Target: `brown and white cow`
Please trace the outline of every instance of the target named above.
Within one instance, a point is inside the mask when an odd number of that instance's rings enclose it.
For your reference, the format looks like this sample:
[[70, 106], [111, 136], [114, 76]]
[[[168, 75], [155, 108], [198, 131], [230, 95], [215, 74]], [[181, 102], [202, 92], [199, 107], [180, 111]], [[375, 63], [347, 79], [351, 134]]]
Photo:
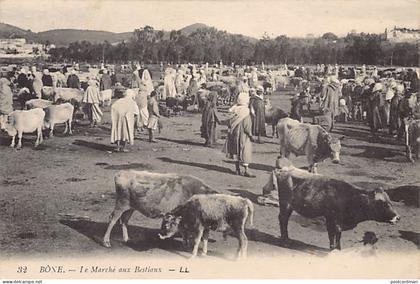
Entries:
[[373, 220], [379, 222], [386, 222], [395, 224], [400, 218], [394, 209], [387, 193], [382, 189], [377, 189], [373, 191], [367, 191], [358, 188], [344, 181], [330, 178], [316, 174], [302, 174], [296, 171], [285, 171], [277, 173], [277, 183], [280, 209], [279, 220], [282, 241], [286, 242], [289, 238], [288, 233], [288, 221], [291, 214], [294, 211], [307, 218], [325, 217], [330, 246], [330, 250], [337, 249], [341, 249], [341, 231], [355, 228], [358, 223], [369, 220]]
[[15, 138], [17, 134], [18, 140], [17, 149], [20, 149], [22, 146], [22, 139], [23, 133], [31, 133], [37, 131], [37, 138], [35, 143], [35, 147], [42, 143], [43, 139], [42, 134], [42, 130], [44, 121], [45, 113], [41, 108], [37, 108], [29, 110], [16, 110], [9, 114], [7, 118], [7, 122], [3, 122], [0, 126], [0, 130], [5, 130], [12, 139], [10, 147], [15, 147]]
[[332, 159], [333, 163], [339, 163], [340, 159], [341, 142], [340, 141], [343, 137], [339, 139], [333, 137], [325, 130], [321, 126], [302, 123], [296, 120], [289, 118], [282, 118], [277, 126], [277, 131], [280, 137], [280, 156], [283, 157], [289, 158], [291, 152], [297, 156], [306, 155], [309, 165], [309, 171], [316, 173], [317, 171], [317, 163], [322, 161], [328, 158]]
[[197, 178], [191, 176], [187, 176], [175, 174], [168, 174], [154, 173], [146, 171], [138, 171], [128, 170], [118, 172], [115, 176], [116, 202], [115, 207], [111, 215], [109, 224], [103, 240], [104, 247], [111, 247], [110, 240], [110, 236], [112, 229], [117, 221], [120, 220], [122, 225], [123, 241], [127, 243], [128, 239], [127, 223], [135, 210], [150, 218], [159, 218], [163, 213], [170, 212], [178, 206], [184, 204], [195, 194], [217, 193]]
[[247, 220], [252, 227], [253, 223], [254, 208], [252, 202], [248, 199], [237, 196], [222, 194], [200, 194], [192, 196], [185, 204], [178, 207], [169, 213], [165, 214], [162, 222], [160, 238], [163, 239], [169, 238], [180, 232], [184, 239], [184, 242], [188, 242], [188, 238], [192, 238], [194, 245], [191, 258], [197, 257], [199, 245], [203, 239], [203, 255], [207, 255], [207, 247], [210, 230], [221, 230], [225, 233], [229, 226], [233, 231], [239, 242], [237, 257], [246, 257], [248, 240], [244, 230]]

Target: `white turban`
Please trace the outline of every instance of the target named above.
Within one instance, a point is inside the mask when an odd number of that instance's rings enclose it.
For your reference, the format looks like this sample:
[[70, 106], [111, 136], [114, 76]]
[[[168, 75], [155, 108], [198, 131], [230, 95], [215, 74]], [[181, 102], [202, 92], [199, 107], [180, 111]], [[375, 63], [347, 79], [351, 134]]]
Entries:
[[242, 92], [238, 95], [237, 102], [238, 105], [247, 106], [249, 105], [250, 97], [249, 99], [249, 94], [245, 92]]
[[372, 92], [380, 91], [384, 88], [383, 87], [382, 83], [375, 83], [374, 87]]

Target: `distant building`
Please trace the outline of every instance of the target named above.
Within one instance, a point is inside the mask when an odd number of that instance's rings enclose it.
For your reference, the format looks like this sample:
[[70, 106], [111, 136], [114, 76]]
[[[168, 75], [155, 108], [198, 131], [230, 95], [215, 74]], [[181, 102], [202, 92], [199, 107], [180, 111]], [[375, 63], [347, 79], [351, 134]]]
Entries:
[[42, 44], [32, 43], [26, 43], [26, 39], [22, 38], [8, 39], [0, 38], [0, 57], [33, 57], [37, 56], [44, 55], [44, 49]]
[[392, 29], [386, 29], [385, 31], [385, 35], [387, 40], [393, 42], [413, 42], [420, 41], [420, 30], [418, 29], [398, 28], [396, 26]]

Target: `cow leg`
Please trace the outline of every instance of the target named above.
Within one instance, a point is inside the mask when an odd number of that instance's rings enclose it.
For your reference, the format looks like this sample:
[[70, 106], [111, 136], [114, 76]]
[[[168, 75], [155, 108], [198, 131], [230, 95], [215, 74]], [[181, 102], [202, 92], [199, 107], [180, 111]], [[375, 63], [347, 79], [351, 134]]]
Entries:
[[128, 242], [129, 239], [127, 226], [128, 224], [128, 222], [132, 215], [134, 211], [133, 209], [129, 209], [129, 210], [124, 212], [121, 217], [120, 219], [122, 228], [123, 240], [123, 242]]
[[202, 225], [198, 225], [200, 226], [197, 228], [196, 234], [194, 240], [194, 247], [192, 253], [191, 258], [195, 258], [197, 256], [199, 245], [203, 235], [204, 231], [204, 227]]
[[203, 237], [203, 242], [202, 255], [206, 256], [208, 251], [208, 242], [209, 234], [209, 230], [207, 227], [205, 230], [204, 228]]
[[37, 138], [35, 142], [35, 147], [37, 147], [42, 141], [41, 142], [42, 136], [42, 129], [40, 126], [37, 130]]
[[333, 250], [337, 248], [336, 240], [337, 236], [337, 227], [336, 220], [333, 218], [335, 217], [326, 217], [326, 223], [327, 229], [330, 245], [330, 249]]
[[65, 122], [65, 129], [63, 133], [64, 134], [66, 134], [68, 131], [68, 122]]
[[69, 130], [69, 134], [72, 135], [73, 134], [72, 129], [72, 117], [70, 117], [70, 118], [67, 123], [68, 123]]
[[21, 149], [22, 147], [22, 139], [23, 133], [22, 131], [18, 131], [18, 140], [17, 149]]
[[49, 137], [53, 137], [53, 135], [54, 125], [55, 125], [52, 121], [50, 125], [50, 130]]
[[15, 146], [15, 139], [16, 135], [14, 135], [13, 137], [12, 135], [12, 140], [10, 146], [12, 148], [16, 147]]
[[246, 213], [238, 229], [239, 251], [238, 249], [238, 258], [245, 258], [247, 257], [247, 253], [248, 241], [247, 237], [245, 233], [245, 225], [246, 221], [248, 218], [248, 213]]
[[289, 240], [288, 231], [288, 223], [291, 213], [292, 215], [293, 210], [290, 204], [282, 204], [280, 208], [280, 212], [278, 216], [280, 227], [281, 238], [281, 242], [286, 242]]
[[336, 244], [336, 248], [339, 250], [341, 250], [341, 234], [342, 230], [340, 225], [336, 225], [336, 236], [335, 240]]
[[414, 162], [413, 158], [412, 157], [412, 153], [410, 145], [409, 128], [409, 123], [407, 122], [404, 123], [405, 140], [406, 152], [407, 158], [408, 158], [410, 162]]
[[113, 212], [111, 213], [109, 225], [108, 226], [103, 239], [103, 245], [108, 248], [111, 247], [110, 240], [110, 235], [113, 228], [116, 223], [120, 218], [124, 212], [130, 209], [131, 208], [115, 208]]

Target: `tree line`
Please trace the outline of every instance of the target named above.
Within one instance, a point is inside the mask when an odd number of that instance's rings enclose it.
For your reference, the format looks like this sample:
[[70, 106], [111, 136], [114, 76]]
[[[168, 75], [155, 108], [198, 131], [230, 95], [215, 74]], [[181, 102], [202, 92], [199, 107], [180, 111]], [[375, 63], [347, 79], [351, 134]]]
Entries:
[[108, 41], [101, 43], [93, 43], [86, 41], [72, 43], [65, 47], [54, 48], [49, 51], [51, 60], [57, 62], [66, 61], [120, 63], [131, 61], [139, 61], [147, 64], [163, 62], [178, 63], [218, 63], [222, 61], [226, 64], [258, 64], [262, 62], [269, 64], [357, 64], [380, 65], [417, 66], [419, 60], [418, 43], [393, 43], [386, 40], [382, 34], [350, 33], [343, 37], [338, 37], [332, 33], [326, 33], [320, 37], [293, 38], [283, 35], [273, 38], [266, 35], [256, 42], [241, 35], [235, 35], [212, 28], [201, 28], [187, 35], [174, 30], [167, 35], [162, 31], [155, 30], [149, 25], [134, 31], [130, 40], [111, 45]]

